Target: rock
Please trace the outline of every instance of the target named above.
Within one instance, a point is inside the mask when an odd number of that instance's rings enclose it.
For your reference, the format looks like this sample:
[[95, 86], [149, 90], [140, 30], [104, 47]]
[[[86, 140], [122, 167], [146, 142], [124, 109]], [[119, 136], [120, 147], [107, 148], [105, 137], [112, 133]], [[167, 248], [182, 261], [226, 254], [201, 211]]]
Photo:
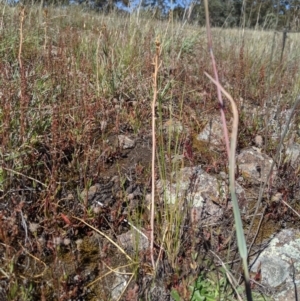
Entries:
[[[235, 184], [235, 191], [237, 198], [239, 206], [240, 211], [242, 214], [245, 213], [248, 207], [248, 202], [247, 198], [246, 193], [243, 187], [236, 181]], [[222, 170], [219, 174], [219, 176], [222, 181], [222, 186], [227, 195], [230, 195], [229, 186], [229, 175], [223, 171]], [[232, 208], [232, 204], [230, 201], [228, 204], [228, 208]]]
[[[288, 124], [289, 127], [290, 125], [288, 123], [290, 116], [292, 113], [292, 109], [288, 109], [280, 112], [278, 119], [274, 118], [274, 123], [276, 126], [275, 134], [279, 135], [278, 136], [279, 139]], [[295, 115], [297, 114], [294, 114], [291, 120], [291, 123], [292, 125], [295, 121]]]
[[[153, 279], [153, 275], [146, 274], [146, 275], [142, 277], [141, 282], [142, 282], [140, 288], [144, 287], [145, 289], [142, 296], [143, 297], [138, 300], [161, 301], [175, 301], [172, 297], [170, 293], [170, 291], [165, 284], [161, 277], [155, 277], [158, 279]], [[168, 268], [167, 269], [164, 265], [164, 270], [168, 270], [164, 273], [171, 273]], [[158, 273], [162, 273], [158, 269]], [[151, 296], [148, 299], [147, 296]], [[133, 301], [135, 301], [131, 299], [127, 299]]]
[[[270, 138], [274, 141], [279, 141], [280, 138], [284, 131], [292, 111], [291, 109], [283, 110], [281, 110], [276, 104], [275, 106], [269, 107], [268, 107], [261, 109], [261, 107], [257, 107], [255, 108], [256, 112], [256, 116], [257, 115], [264, 121], [267, 117], [268, 126], [268, 130], [270, 133]], [[295, 118], [294, 116], [291, 121], [291, 123], [293, 123]]]
[[149, 240], [143, 234], [139, 232], [140, 230], [137, 231], [132, 229], [132, 230], [117, 236], [117, 238], [123, 248], [128, 252], [133, 252], [137, 250], [139, 251], [144, 250], [146, 250], [149, 246]]
[[[240, 184], [236, 182], [235, 185], [235, 190], [238, 201], [239, 207], [241, 214], [247, 213], [246, 212], [248, 208], [248, 201], [246, 195], [246, 193], [244, 189]], [[229, 203], [230, 207], [232, 204], [233, 203]]]
[[181, 133], [185, 130], [181, 122], [173, 119], [170, 119], [164, 123], [163, 128], [167, 134], [168, 133], [172, 134], [175, 133]]
[[[244, 179], [248, 180], [251, 184], [259, 184], [268, 180], [267, 177], [273, 162], [273, 159], [265, 154], [261, 153], [259, 149], [253, 147], [251, 148], [242, 150], [240, 154], [237, 157], [237, 163], [239, 171]], [[276, 177], [277, 172], [276, 165], [273, 169], [272, 180]]]
[[228, 174], [223, 171], [222, 170], [219, 174], [220, 176], [223, 180], [227, 180], [228, 178]]
[[89, 205], [98, 205], [102, 207], [105, 206], [110, 205], [112, 201], [113, 203], [114, 197], [114, 196], [120, 188], [117, 182], [112, 179], [113, 180], [106, 182], [108, 183], [95, 183], [97, 184], [91, 186], [88, 190], [84, 189], [81, 193], [81, 198], [84, 202], [87, 199]]
[[276, 194], [271, 197], [271, 204], [278, 204], [282, 199], [282, 193], [277, 192]]
[[[288, 109], [284, 110], [281, 109], [278, 101], [283, 96], [277, 95], [274, 99], [275, 103], [274, 103], [262, 108], [260, 105], [256, 105], [250, 102], [245, 101], [243, 108], [243, 113], [244, 115], [243, 120], [246, 126], [250, 126], [254, 122], [259, 125], [260, 130], [265, 127], [262, 125], [267, 123], [268, 129], [268, 135], [267, 140], [271, 139], [272, 141], [276, 143], [279, 141], [282, 134], [286, 126], [292, 112], [292, 109]], [[295, 116], [298, 114], [294, 114], [291, 121], [291, 124], [295, 124]], [[262, 140], [262, 145], [267, 141]], [[255, 141], [254, 142], [257, 147], [262, 147], [257, 145]]]
[[219, 146], [224, 144], [224, 135], [222, 123], [221, 118], [218, 116], [213, 119], [209, 122], [208, 122], [200, 134], [197, 136], [197, 140], [209, 143], [209, 147], [212, 148], [218, 148]]
[[180, 170], [175, 179], [175, 175], [173, 172], [174, 183], [159, 181], [157, 186], [161, 194], [161, 200], [171, 205], [178, 204], [187, 204], [191, 206], [192, 210], [192, 218], [195, 222], [199, 219], [203, 220], [205, 218], [210, 221], [218, 219], [223, 213], [222, 203], [223, 205], [226, 200], [226, 192], [220, 181], [216, 178], [208, 174], [198, 166], [196, 167], [187, 167]]
[[[210, 175], [203, 170], [198, 166], [196, 167], [190, 167], [182, 168], [177, 176], [175, 183], [170, 184], [167, 180], [165, 183], [159, 180], [157, 186], [161, 193], [161, 199], [166, 198], [166, 202], [170, 204], [178, 204], [178, 202], [185, 202], [191, 206], [191, 217], [194, 222], [204, 220], [212, 222], [217, 220], [222, 215], [227, 202], [227, 199], [230, 194], [228, 186], [228, 180], [221, 177], [218, 178]], [[236, 193], [238, 200], [241, 213], [246, 211], [248, 203], [245, 191], [242, 186], [236, 183]], [[229, 208], [231, 207], [231, 203], [229, 203]]]
[[97, 183], [98, 184], [96, 184], [92, 186], [87, 190], [88, 189], [84, 189], [81, 193], [81, 197], [84, 201], [87, 197], [87, 199], [89, 203], [93, 201], [98, 193], [100, 192], [101, 186], [101, 185]]
[[135, 184], [131, 184], [126, 190], [126, 192], [128, 195], [131, 194], [134, 196], [132, 197], [143, 196], [143, 192], [141, 191], [140, 186], [139, 186]]
[[148, 203], [152, 202], [151, 201], [151, 197], [152, 198], [150, 193], [146, 194], [145, 198], [145, 202]]
[[118, 271], [121, 269], [116, 269], [116, 272], [121, 272], [115, 274], [115, 277], [111, 287], [111, 300], [119, 300], [121, 296], [124, 292], [124, 288], [125, 289], [127, 285], [127, 281], [128, 277], [129, 276], [121, 274], [127, 272], [124, 270]]
[[122, 149], [130, 149], [135, 147], [135, 140], [131, 139], [128, 137], [124, 135], [118, 135], [118, 137], [119, 145], [120, 145]]
[[293, 167], [297, 167], [300, 163], [300, 144], [296, 143], [293, 144], [287, 147], [286, 151], [287, 159], [290, 160], [291, 164]]
[[297, 295], [300, 296], [300, 288], [299, 284], [300, 280], [300, 231], [297, 229], [284, 229], [273, 238], [267, 248], [262, 251], [262, 252], [252, 265], [251, 272], [256, 273], [261, 269], [261, 284], [269, 291], [273, 293], [273, 297], [275, 301], [285, 301], [296, 300], [295, 289], [297, 289]]

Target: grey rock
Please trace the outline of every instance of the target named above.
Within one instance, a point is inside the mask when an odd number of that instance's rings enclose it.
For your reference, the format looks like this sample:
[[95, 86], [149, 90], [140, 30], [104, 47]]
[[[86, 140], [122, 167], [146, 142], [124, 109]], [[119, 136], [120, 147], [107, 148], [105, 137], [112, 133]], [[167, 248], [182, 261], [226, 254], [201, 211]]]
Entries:
[[244, 189], [240, 184], [236, 182], [235, 185], [235, 191], [238, 201], [240, 211], [243, 215], [244, 212], [245, 214], [248, 207], [248, 201], [245, 190]]
[[300, 294], [300, 231], [297, 229], [285, 229], [276, 235], [271, 241], [269, 245], [259, 256], [255, 261], [251, 269], [252, 272], [257, 273], [259, 268], [261, 268], [261, 278], [262, 276], [261, 284], [266, 287], [267, 290], [272, 292], [275, 301], [286, 301], [295, 300], [295, 287], [296, 285], [298, 297]]
[[[277, 106], [273, 106], [275, 107], [271, 107], [265, 108], [259, 112], [259, 115], [264, 119], [266, 114], [268, 118], [268, 129], [270, 132], [270, 138], [274, 141], [279, 141], [279, 140], [285, 129], [288, 125], [288, 121], [292, 112], [291, 108], [287, 110], [282, 110]], [[293, 117], [291, 121], [291, 123], [293, 123], [295, 118]], [[261, 108], [257, 108], [258, 112]]]
[[87, 197], [88, 202], [90, 202], [95, 198], [97, 194], [99, 194], [101, 189], [101, 185], [97, 183], [98, 184], [96, 184], [92, 186], [87, 190], [88, 189], [84, 189], [81, 193], [81, 197], [84, 201]]
[[[242, 150], [240, 154], [236, 157], [238, 167], [240, 172], [244, 179], [247, 179], [250, 183], [255, 184], [259, 184], [268, 180], [267, 177], [273, 163], [273, 159], [265, 154], [260, 152], [260, 150], [253, 147], [251, 148]], [[272, 180], [276, 177], [277, 172], [276, 165], [273, 169]]]
[[[182, 168], [177, 174], [173, 173], [172, 177], [175, 178], [173, 183], [159, 180], [157, 184], [158, 189], [161, 195], [161, 200], [171, 205], [177, 204], [188, 205], [191, 209], [191, 218], [192, 222], [196, 223], [200, 221], [211, 222], [215, 222], [222, 216], [229, 194], [228, 181], [210, 175], [203, 170], [199, 165], [195, 167], [190, 167]], [[236, 193], [242, 214], [247, 209], [248, 203], [245, 191], [242, 186], [236, 183]], [[231, 203], [229, 203], [229, 208], [231, 207]]]
[[202, 131], [197, 137], [197, 140], [209, 143], [209, 147], [212, 148], [217, 148], [224, 143], [223, 139], [224, 135], [222, 122], [220, 117], [218, 116], [208, 122]]
[[259, 261], [261, 265], [262, 283], [271, 287], [276, 287], [283, 283], [285, 281], [289, 274], [289, 266], [285, 261], [281, 260], [279, 256], [274, 255], [270, 258], [271, 257], [263, 257], [262, 255]]
[[[198, 166], [196, 167], [190, 167], [182, 168], [177, 174], [173, 173], [171, 178], [175, 179], [172, 182], [159, 180], [157, 184], [157, 187], [160, 193], [161, 201], [165, 202], [171, 205], [182, 205], [183, 207], [187, 205], [191, 207], [191, 217], [194, 222], [200, 221], [212, 222], [218, 220], [223, 213], [224, 205], [226, 202], [228, 194], [228, 185], [221, 178], [220, 180], [208, 174]], [[241, 194], [241, 198], [246, 196], [242, 194], [243, 190], [239, 185], [238, 189]]]
[[120, 269], [117, 269], [117, 272], [122, 272], [119, 274], [120, 273], [116, 273], [115, 276], [114, 280], [111, 287], [111, 300], [119, 300], [120, 296], [123, 294], [125, 287], [126, 289], [128, 276], [126, 275], [121, 274], [126, 272], [125, 270], [119, 271], [118, 270]]
[[115, 186], [118, 186], [116, 182], [112, 180], [108, 182], [100, 184], [101, 183], [95, 183], [97, 184], [93, 185], [88, 189], [84, 189], [81, 193], [81, 199], [85, 201], [87, 199], [89, 205], [94, 205], [96, 204], [102, 206], [106, 206], [110, 204], [113, 199], [116, 192]]
[[132, 252], [137, 250], [139, 251], [147, 249], [149, 246], [149, 240], [143, 235], [138, 231], [134, 230], [131, 230], [127, 232], [117, 236], [117, 238], [122, 247], [128, 252]]
[[122, 149], [130, 149], [135, 147], [135, 140], [132, 139], [124, 135], [118, 135], [118, 137], [119, 145], [120, 145]]
[[292, 166], [297, 167], [300, 163], [300, 144], [296, 143], [294, 143], [287, 147], [286, 151], [287, 159], [291, 161]]

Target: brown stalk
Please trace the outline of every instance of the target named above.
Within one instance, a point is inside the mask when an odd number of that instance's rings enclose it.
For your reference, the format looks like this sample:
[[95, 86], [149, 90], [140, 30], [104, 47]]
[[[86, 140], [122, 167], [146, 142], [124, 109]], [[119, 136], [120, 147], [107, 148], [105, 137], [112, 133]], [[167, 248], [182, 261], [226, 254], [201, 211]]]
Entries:
[[21, 70], [23, 68], [21, 55], [22, 53], [23, 36], [23, 27], [25, 16], [25, 8], [23, 7], [21, 7], [21, 10], [19, 14], [20, 20], [20, 26], [19, 31], [20, 29], [20, 34], [19, 39], [20, 39], [18, 55], [19, 66]]
[[20, 30], [19, 40], [19, 44], [18, 59], [20, 71], [21, 82], [20, 101], [20, 135], [22, 139], [24, 139], [25, 127], [25, 115], [28, 101], [26, 93], [26, 89], [27, 85], [26, 82], [25, 71], [23, 66], [22, 57], [23, 36], [23, 28], [25, 17], [25, 7], [21, 7], [21, 8], [19, 15], [20, 25], [19, 32]]
[[151, 216], [150, 220], [151, 226], [150, 224], [151, 229], [150, 234], [150, 253], [153, 270], [155, 271], [155, 264], [153, 251], [154, 243], [154, 232], [155, 200], [155, 167], [156, 147], [155, 124], [155, 108], [157, 99], [158, 89], [157, 80], [158, 82], [158, 72], [161, 65], [160, 57], [161, 49], [161, 44], [158, 37], [155, 42], [156, 46], [156, 53], [153, 64], [154, 65], [153, 82], [153, 91], [152, 114], [152, 180], [151, 203]]
[[45, 24], [44, 29], [44, 50], [46, 50], [47, 46], [47, 36], [48, 20], [48, 11], [46, 8], [43, 12], [44, 18], [45, 19], [44, 26]]

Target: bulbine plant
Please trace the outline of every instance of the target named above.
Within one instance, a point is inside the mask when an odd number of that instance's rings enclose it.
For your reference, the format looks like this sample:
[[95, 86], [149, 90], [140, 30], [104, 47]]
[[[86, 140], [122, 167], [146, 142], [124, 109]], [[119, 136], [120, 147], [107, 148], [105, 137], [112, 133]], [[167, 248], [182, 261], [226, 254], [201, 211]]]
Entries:
[[[221, 114], [223, 123], [224, 131], [224, 135], [228, 153], [229, 159], [229, 178], [231, 198], [233, 206], [235, 225], [237, 237], [237, 242], [239, 251], [243, 264], [245, 281], [246, 293], [248, 301], [252, 301], [252, 296], [251, 292], [249, 274], [247, 260], [248, 256], [247, 251], [247, 247], [243, 229], [242, 221], [235, 191], [235, 154], [237, 142], [238, 126], [238, 112], [237, 107], [234, 101], [230, 95], [221, 85], [219, 82], [218, 77], [216, 66], [213, 53], [209, 19], [208, 1], [206, 0], [205, 1], [206, 23], [207, 27], [208, 45], [211, 56], [213, 67], [215, 74], [215, 79], [205, 72], [205, 75], [217, 86], [218, 90], [218, 96], [219, 102], [221, 106]], [[226, 97], [230, 101], [233, 113], [233, 125], [230, 145], [230, 149], [228, 148], [229, 142], [228, 133], [226, 125], [224, 112], [222, 108], [223, 108], [223, 101], [221, 97], [221, 91]]]
[[205, 71], [205, 74], [215, 85], [219, 87], [226, 97], [227, 97], [231, 104], [233, 112], [233, 124], [231, 140], [230, 146], [229, 167], [229, 178], [231, 198], [233, 206], [235, 225], [236, 230], [238, 247], [240, 255], [242, 259], [243, 264], [245, 281], [246, 287], [247, 300], [251, 301], [252, 299], [249, 274], [247, 261], [248, 255], [246, 242], [243, 227], [239, 208], [237, 198], [235, 191], [235, 157], [237, 140], [238, 126], [238, 112], [236, 104], [232, 98], [220, 84], [209, 75]]

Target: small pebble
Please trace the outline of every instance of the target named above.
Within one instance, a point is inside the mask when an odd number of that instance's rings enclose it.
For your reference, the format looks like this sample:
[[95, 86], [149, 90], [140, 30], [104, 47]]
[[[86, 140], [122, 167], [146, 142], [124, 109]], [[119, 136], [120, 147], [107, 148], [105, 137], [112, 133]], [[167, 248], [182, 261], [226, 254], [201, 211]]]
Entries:
[[64, 238], [63, 243], [65, 246], [70, 245], [71, 241], [69, 238]]
[[38, 230], [39, 226], [39, 224], [37, 223], [29, 223], [29, 230], [33, 233], [34, 233]]
[[129, 193], [127, 197], [128, 199], [129, 200], [133, 200], [134, 199], [134, 195], [135, 194], [131, 193], [130, 194]]
[[149, 203], [151, 202], [151, 194], [150, 193], [146, 195], [145, 200], [148, 204]]

